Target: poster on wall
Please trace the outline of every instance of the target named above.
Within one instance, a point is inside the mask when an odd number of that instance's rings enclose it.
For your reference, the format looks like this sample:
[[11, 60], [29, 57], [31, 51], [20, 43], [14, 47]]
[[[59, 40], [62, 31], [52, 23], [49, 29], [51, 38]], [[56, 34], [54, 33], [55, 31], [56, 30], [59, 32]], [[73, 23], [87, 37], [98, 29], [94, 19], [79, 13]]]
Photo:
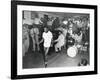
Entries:
[[53, 3], [42, 2], [24, 1], [11, 1], [11, 77], [12, 79], [33, 78], [52, 77], [63, 76], [80, 75], [97, 74], [97, 6], [95, 5], [88, 5], [82, 4], [84, 5], [74, 4]]

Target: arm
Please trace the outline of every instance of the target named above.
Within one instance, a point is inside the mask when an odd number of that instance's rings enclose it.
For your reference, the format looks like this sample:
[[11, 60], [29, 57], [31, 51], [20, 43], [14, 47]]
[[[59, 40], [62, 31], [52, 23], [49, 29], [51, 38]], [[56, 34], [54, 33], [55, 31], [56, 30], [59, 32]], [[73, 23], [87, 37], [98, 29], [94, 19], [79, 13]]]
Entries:
[[72, 34], [72, 38], [75, 38], [75, 36], [76, 35]]
[[38, 43], [42, 43], [44, 40], [43, 39]]
[[60, 35], [59, 37], [53, 42], [58, 42], [60, 39]]
[[58, 42], [58, 39], [57, 39], [55, 40], [54, 41], [54, 42]]
[[38, 43], [41, 43], [45, 40], [43, 38], [44, 34], [42, 34], [42, 38], [40, 42]]

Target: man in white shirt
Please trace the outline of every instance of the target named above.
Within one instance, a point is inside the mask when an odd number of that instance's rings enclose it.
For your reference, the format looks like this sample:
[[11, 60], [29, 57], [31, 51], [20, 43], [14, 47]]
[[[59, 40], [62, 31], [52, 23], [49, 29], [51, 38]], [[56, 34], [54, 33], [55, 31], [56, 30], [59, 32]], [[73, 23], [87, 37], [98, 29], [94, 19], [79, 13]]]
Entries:
[[58, 39], [57, 39], [53, 42], [57, 42], [57, 44], [55, 44], [55, 51], [58, 52], [58, 48], [60, 52], [61, 51], [61, 47], [64, 46], [65, 40], [65, 38], [61, 31], [60, 30], [59, 35]]
[[58, 30], [62, 31], [63, 36], [64, 34], [64, 41], [65, 39], [64, 43], [65, 41], [64, 47], [66, 50], [66, 38], [68, 30], [66, 26], [66, 28], [60, 27], [55, 30]]
[[49, 49], [51, 45], [51, 42], [53, 37], [52, 33], [48, 30], [49, 29], [45, 27], [44, 30], [43, 35], [42, 33], [42, 38], [43, 38], [40, 42], [40, 43], [44, 41], [43, 47], [44, 45], [45, 58], [45, 68], [47, 65], [47, 56]]

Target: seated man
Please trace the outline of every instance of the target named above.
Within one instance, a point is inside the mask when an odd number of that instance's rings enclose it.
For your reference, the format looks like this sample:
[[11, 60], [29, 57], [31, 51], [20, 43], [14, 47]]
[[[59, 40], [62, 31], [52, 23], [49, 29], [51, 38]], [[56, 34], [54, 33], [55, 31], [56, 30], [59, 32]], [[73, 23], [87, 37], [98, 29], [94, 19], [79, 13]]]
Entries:
[[72, 36], [78, 44], [80, 44], [82, 40], [82, 32], [81, 31], [76, 34], [73, 34]]
[[61, 52], [61, 47], [64, 46], [65, 40], [65, 38], [61, 31], [59, 31], [59, 35], [58, 39], [57, 39], [53, 42], [57, 42], [55, 45], [55, 51], [58, 52], [58, 48]]
[[66, 26], [66, 28], [60, 27], [54, 30], [58, 30], [62, 31], [63, 36], [64, 34], [65, 42], [64, 47], [66, 50], [66, 40], [67, 42], [66, 38], [68, 30]]

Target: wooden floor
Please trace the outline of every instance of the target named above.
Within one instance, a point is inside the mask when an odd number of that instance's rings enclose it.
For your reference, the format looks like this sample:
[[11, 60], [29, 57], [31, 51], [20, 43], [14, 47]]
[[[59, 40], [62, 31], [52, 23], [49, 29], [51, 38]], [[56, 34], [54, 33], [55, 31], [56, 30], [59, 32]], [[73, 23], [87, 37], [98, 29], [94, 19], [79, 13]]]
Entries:
[[[53, 51], [49, 51], [48, 58], [48, 64], [47, 68], [52, 67], [65, 67], [74, 66], [78, 66], [78, 64], [81, 60], [83, 58], [87, 59], [87, 60], [89, 64], [89, 53], [86, 52], [82, 53], [77, 53], [77, 55], [73, 58], [72, 58], [67, 55], [67, 50], [63, 49], [61, 52], [57, 53], [56, 53]], [[24, 69], [31, 68], [44, 68], [45, 67], [44, 64], [43, 52], [28, 52], [23, 58], [23, 67]]]

